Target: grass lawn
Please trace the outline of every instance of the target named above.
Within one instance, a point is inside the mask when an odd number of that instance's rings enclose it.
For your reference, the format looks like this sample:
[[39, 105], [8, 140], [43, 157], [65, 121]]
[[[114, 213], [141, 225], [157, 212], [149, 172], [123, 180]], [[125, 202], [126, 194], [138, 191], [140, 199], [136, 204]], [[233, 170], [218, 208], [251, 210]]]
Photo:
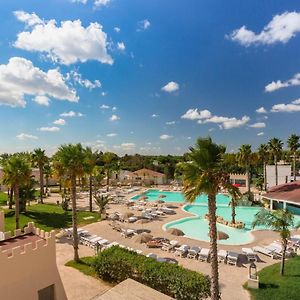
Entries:
[[262, 269], [259, 273], [260, 288], [256, 290], [249, 289], [253, 299], [260, 300], [267, 300], [271, 299], [282, 300], [286, 300], [288, 299], [293, 300], [300, 299], [300, 256], [297, 256], [286, 261], [285, 270], [285, 274], [282, 278], [279, 273], [280, 267], [280, 263], [275, 264]]
[[7, 193], [3, 192], [0, 192], [0, 206], [3, 206], [7, 204], [8, 197]]
[[66, 263], [65, 265], [71, 267], [72, 267], [78, 270], [84, 274], [90, 276], [94, 277], [98, 279], [97, 275], [95, 271], [91, 266], [94, 261], [95, 258], [93, 257], [84, 257], [80, 258], [80, 263], [77, 263], [72, 260]]
[[[29, 222], [34, 222], [36, 226], [46, 231], [57, 230], [63, 228], [67, 228], [72, 226], [72, 212], [68, 211], [66, 214], [61, 207], [54, 204], [33, 204], [27, 207], [27, 213], [20, 213], [20, 226], [21, 228]], [[92, 213], [85, 211], [78, 211], [77, 215], [78, 217], [78, 226], [83, 225], [95, 222], [99, 220], [99, 215], [93, 211]], [[14, 210], [5, 210], [5, 227], [6, 231], [10, 231], [15, 229], [15, 214]], [[84, 218], [89, 216], [93, 216], [93, 219], [84, 220]]]

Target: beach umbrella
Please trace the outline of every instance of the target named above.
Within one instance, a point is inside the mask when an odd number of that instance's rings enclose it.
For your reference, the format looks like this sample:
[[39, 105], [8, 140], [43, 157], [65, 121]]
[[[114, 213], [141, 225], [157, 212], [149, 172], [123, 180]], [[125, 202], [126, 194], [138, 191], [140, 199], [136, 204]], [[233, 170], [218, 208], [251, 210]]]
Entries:
[[[229, 238], [229, 235], [226, 233], [221, 231], [217, 231], [217, 239], [220, 240], [225, 240]], [[208, 235], [209, 237], [209, 234]]]
[[143, 233], [135, 237], [133, 238], [135, 239], [133, 239], [135, 243], [146, 243], [150, 241], [151, 239], [152, 241], [153, 236], [151, 234], [145, 233]]
[[133, 214], [135, 213], [130, 212], [126, 212], [122, 214], [122, 218], [125, 219], [127, 219], [135, 215]]
[[178, 236], [183, 236], [184, 234], [184, 232], [179, 229], [175, 228], [171, 228], [167, 230], [167, 232], [173, 235]]

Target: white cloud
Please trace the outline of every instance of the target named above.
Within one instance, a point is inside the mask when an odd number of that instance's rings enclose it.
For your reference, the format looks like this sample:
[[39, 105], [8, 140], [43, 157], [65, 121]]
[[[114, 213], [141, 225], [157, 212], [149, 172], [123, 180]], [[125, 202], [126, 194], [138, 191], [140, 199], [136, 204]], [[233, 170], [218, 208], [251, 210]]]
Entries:
[[247, 29], [245, 25], [240, 28], [235, 30], [231, 33], [229, 37], [230, 39], [239, 43], [244, 46], [256, 45], [261, 44], [266, 44], [268, 45], [278, 43], [286, 43], [292, 38], [300, 31], [300, 13], [294, 12], [285, 12], [280, 15], [275, 15], [271, 21], [267, 24], [261, 32], [257, 34], [252, 31]]
[[221, 124], [218, 126], [222, 129], [229, 129], [241, 127], [248, 123], [250, 120], [251, 119], [247, 116], [244, 116], [240, 119], [238, 119], [234, 117], [228, 118], [230, 117], [216, 116], [212, 116], [212, 117], [203, 121], [203, 123], [212, 123]]
[[67, 100], [73, 102], [77, 102], [78, 98], [76, 94], [76, 91], [67, 86], [62, 74], [56, 69], [51, 69], [45, 72], [34, 66], [32, 62], [24, 58], [18, 57], [12, 57], [6, 65], [4, 64], [0, 65], [0, 104], [15, 107], [25, 107], [26, 102], [24, 98], [25, 95], [40, 96], [49, 96], [61, 100]]
[[249, 127], [256, 128], [265, 128], [266, 126], [267, 125], [263, 122], [259, 122], [249, 125]]
[[16, 138], [20, 140], [31, 140], [29, 139], [33, 140], [31, 139], [35, 140], [39, 138], [38, 137], [30, 134], [22, 133], [16, 136]]
[[123, 51], [126, 49], [124, 42], [118, 42], [117, 45], [118, 50]]
[[261, 107], [257, 109], [256, 108], [256, 112], [260, 114], [266, 114], [267, 112], [265, 108], [263, 107]]
[[141, 31], [145, 30], [149, 28], [151, 24], [149, 20], [147, 19], [145, 19], [139, 22], [138, 23], [138, 27], [137, 31]]
[[117, 109], [117, 107], [115, 105], [113, 108], [112, 106], [112, 111], [116, 111]]
[[169, 122], [164, 123], [167, 125], [173, 125], [177, 122], [173, 121], [169, 121]]
[[114, 114], [110, 117], [110, 121], [116, 121], [120, 119], [120, 117]]
[[101, 86], [101, 82], [98, 80], [94, 80], [94, 82], [91, 81], [87, 79], [83, 79], [81, 74], [73, 70], [68, 73], [67, 72], [66, 80], [70, 80], [72, 79], [75, 84], [79, 84], [79, 85], [84, 87], [90, 90], [93, 89], [102, 87]]
[[[113, 64], [113, 58], [108, 54], [107, 47], [108, 49], [107, 34], [102, 29], [102, 25], [96, 22], [91, 24], [87, 27], [83, 27], [80, 20], [70, 21], [71, 20], [63, 21], [58, 26], [56, 20], [52, 19], [52, 20], [40, 23], [33, 24], [31, 30], [21, 32], [17, 35], [17, 39], [14, 44], [15, 47], [29, 51], [46, 53], [53, 61], [68, 65], [89, 60], [96, 60], [102, 63]], [[18, 18], [19, 20], [28, 24], [28, 21]], [[28, 13], [22, 12], [24, 14]]]
[[69, 0], [73, 3], [79, 3], [86, 4], [87, 2], [87, 0]]
[[116, 26], [115, 28], [114, 26], [114, 31], [118, 33], [122, 30], [120, 28]]
[[34, 26], [38, 24], [44, 24], [44, 22], [34, 13], [30, 14], [23, 11], [15, 11], [14, 14], [19, 21], [23, 22], [28, 26]]
[[48, 132], [56, 132], [60, 131], [60, 128], [58, 127], [53, 126], [51, 127], [42, 127], [38, 128], [39, 131]]
[[135, 149], [136, 145], [137, 144], [133, 143], [126, 142], [121, 144], [121, 148], [126, 151]]
[[97, 7], [107, 6], [110, 2], [112, 0], [94, 0], [94, 6]]
[[292, 100], [292, 104], [300, 104], [300, 98], [298, 99], [297, 99], [293, 101]]
[[271, 111], [272, 112], [296, 112], [300, 111], [300, 105], [295, 104], [291, 103], [289, 104], [277, 104], [272, 106]]
[[106, 135], [108, 136], [106, 137], [114, 137], [118, 135], [115, 133], [110, 133]]
[[152, 114], [151, 117], [154, 118], [158, 118], [160, 116], [157, 114]]
[[49, 106], [50, 102], [50, 99], [46, 96], [35, 96], [37, 97], [33, 98], [33, 101], [40, 105]]
[[109, 105], [103, 104], [100, 106], [100, 109], [108, 109], [111, 107]]
[[176, 91], [179, 90], [179, 84], [173, 81], [171, 81], [161, 88], [161, 90], [165, 91], [166, 92], [171, 93]]
[[292, 78], [286, 81], [282, 82], [281, 80], [273, 81], [267, 85], [265, 87], [265, 91], [268, 92], [272, 92], [279, 89], [292, 86], [296, 86], [300, 85], [300, 73], [296, 73]]
[[107, 92], [101, 92], [101, 96], [103, 96], [103, 97], [107, 95]]
[[56, 120], [52, 123], [56, 125], [61, 125], [62, 126], [66, 124], [66, 121], [63, 119], [61, 118]]
[[197, 120], [199, 120], [209, 118], [211, 117], [211, 112], [207, 110], [199, 110], [199, 112], [197, 108], [195, 109], [189, 109], [185, 114], [181, 116], [182, 119]]
[[62, 117], [82, 117], [83, 115], [83, 114], [79, 112], [70, 111], [68, 112], [64, 112], [59, 115]]
[[256, 134], [258, 135], [256, 136], [263, 136], [264, 134], [264, 132], [260, 132]]
[[172, 138], [173, 137], [167, 134], [162, 134], [161, 136], [160, 134], [160, 139], [163, 140], [167, 140]]

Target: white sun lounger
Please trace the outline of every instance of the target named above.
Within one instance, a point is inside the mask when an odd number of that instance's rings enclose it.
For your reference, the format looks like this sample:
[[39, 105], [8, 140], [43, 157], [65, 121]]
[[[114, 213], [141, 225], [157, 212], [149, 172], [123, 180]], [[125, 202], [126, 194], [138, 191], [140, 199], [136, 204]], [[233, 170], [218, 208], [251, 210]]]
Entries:
[[187, 258], [194, 259], [196, 258], [198, 254], [201, 250], [201, 248], [196, 246], [194, 246], [188, 250]]
[[174, 240], [172, 240], [168, 243], [162, 243], [163, 245], [161, 249], [164, 251], [168, 251], [169, 252], [175, 248], [178, 244], [178, 241]]
[[237, 265], [239, 256], [239, 253], [234, 252], [230, 251], [229, 250], [227, 257], [227, 264]]
[[206, 248], [202, 248], [199, 253], [198, 256], [198, 260], [203, 261], [208, 261], [210, 254], [210, 250]]
[[187, 245], [181, 245], [180, 247], [176, 248], [175, 255], [175, 256], [179, 256], [181, 257], [187, 253], [190, 247]]
[[157, 259], [157, 254], [153, 253], [150, 253], [146, 256], [150, 258]]
[[253, 246], [253, 250], [256, 252], [258, 252], [265, 255], [273, 258], [273, 259], [279, 256], [274, 252], [274, 248], [273, 250], [271, 250], [268, 248], [259, 246], [255, 246], [254, 248]]
[[218, 251], [218, 262], [222, 262], [225, 263], [227, 258], [228, 252], [226, 250], [222, 250], [222, 249]]
[[245, 254], [249, 262], [252, 261], [257, 261], [257, 257], [252, 248], [242, 248], [243, 255], [244, 254]]

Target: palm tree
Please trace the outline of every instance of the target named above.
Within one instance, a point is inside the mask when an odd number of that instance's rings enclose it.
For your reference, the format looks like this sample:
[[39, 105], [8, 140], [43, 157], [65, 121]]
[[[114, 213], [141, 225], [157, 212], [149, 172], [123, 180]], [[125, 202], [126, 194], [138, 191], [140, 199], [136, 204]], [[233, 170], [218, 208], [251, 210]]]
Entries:
[[221, 187], [229, 182], [229, 174], [222, 169], [222, 156], [225, 152], [225, 147], [217, 144], [213, 143], [210, 137], [206, 138], [199, 138], [196, 143], [195, 147], [190, 147], [189, 157], [190, 161], [181, 164], [180, 167], [183, 173], [183, 188], [186, 199], [190, 202], [194, 202], [199, 194], [208, 194], [209, 226], [210, 246], [211, 252], [211, 299], [215, 300], [220, 299], [219, 286], [218, 260], [217, 253], [217, 238], [216, 215], [216, 195]]
[[238, 156], [238, 161], [241, 166], [245, 168], [247, 177], [248, 185], [248, 192], [247, 190], [248, 196], [249, 201], [250, 199], [250, 180], [251, 182], [250, 175], [250, 168], [252, 156], [251, 145], [247, 144], [243, 144], [239, 149]]
[[118, 157], [115, 153], [109, 152], [105, 152], [102, 156], [102, 160], [104, 164], [104, 171], [105, 169], [107, 184], [106, 182], [107, 188], [107, 193], [109, 190], [109, 186], [110, 178], [112, 170], [116, 168], [117, 167], [117, 163]]
[[38, 167], [39, 171], [39, 175], [40, 191], [40, 203], [43, 203], [44, 187], [44, 165], [48, 162], [48, 158], [45, 154], [45, 150], [40, 149], [42, 148], [38, 148], [33, 150], [32, 157], [33, 163]]
[[20, 228], [19, 220], [20, 206], [19, 198], [20, 196], [20, 188], [30, 183], [31, 177], [31, 170], [30, 166], [26, 160], [20, 155], [12, 155], [7, 161], [4, 165], [3, 170], [4, 174], [3, 178], [3, 182], [11, 187], [14, 192], [15, 208], [16, 230]]
[[293, 156], [293, 173], [294, 181], [296, 181], [296, 158], [297, 150], [299, 149], [300, 145], [299, 141], [300, 137], [300, 136], [296, 135], [297, 134], [293, 134], [288, 138], [287, 143], [289, 148]]
[[79, 261], [78, 246], [77, 220], [76, 199], [76, 178], [83, 175], [86, 167], [85, 158], [86, 160], [85, 152], [81, 144], [69, 144], [60, 146], [58, 150], [54, 156], [54, 167], [61, 178], [62, 178], [71, 182], [71, 190], [72, 212], [73, 240], [74, 256], [74, 261], [77, 262]]
[[[254, 229], [254, 227], [259, 225], [263, 225], [275, 231], [279, 232], [281, 238], [282, 248], [282, 257], [281, 262], [280, 275], [283, 276], [284, 274], [284, 268], [286, 252], [288, 240], [291, 234], [289, 229], [294, 226], [294, 215], [286, 209], [281, 209], [273, 211], [263, 209], [255, 215], [255, 219], [252, 225]], [[299, 227], [299, 223], [296, 227]]]
[[105, 206], [109, 203], [110, 199], [109, 196], [105, 196], [98, 192], [94, 192], [95, 204], [98, 206], [99, 210], [99, 215], [101, 216], [102, 214], [105, 210]]
[[271, 155], [272, 155], [274, 159], [275, 169], [275, 185], [278, 185], [278, 170], [277, 161], [281, 154], [282, 150], [283, 143], [280, 139], [276, 138], [273, 138], [269, 140], [268, 145], [269, 151]]
[[46, 187], [45, 192], [48, 193], [49, 182], [49, 178], [51, 177], [53, 173], [52, 167], [49, 160], [44, 166], [43, 170], [45, 177], [45, 183]]
[[263, 176], [264, 188], [265, 192], [267, 188], [266, 169], [266, 165], [268, 158], [269, 153], [268, 150], [268, 145], [264, 144], [261, 144], [258, 149], [258, 158], [263, 164]]
[[228, 185], [227, 188], [228, 193], [231, 197], [230, 206], [231, 206], [232, 214], [232, 224], [235, 224], [236, 220], [235, 219], [236, 214], [235, 209], [236, 208], [238, 199], [242, 196], [242, 195], [239, 188], [233, 185]]
[[92, 212], [93, 196], [93, 171], [96, 165], [98, 158], [98, 153], [96, 152], [94, 153], [90, 147], [88, 147], [85, 149], [86, 161], [86, 167], [85, 172], [88, 174], [89, 178], [89, 211]]

